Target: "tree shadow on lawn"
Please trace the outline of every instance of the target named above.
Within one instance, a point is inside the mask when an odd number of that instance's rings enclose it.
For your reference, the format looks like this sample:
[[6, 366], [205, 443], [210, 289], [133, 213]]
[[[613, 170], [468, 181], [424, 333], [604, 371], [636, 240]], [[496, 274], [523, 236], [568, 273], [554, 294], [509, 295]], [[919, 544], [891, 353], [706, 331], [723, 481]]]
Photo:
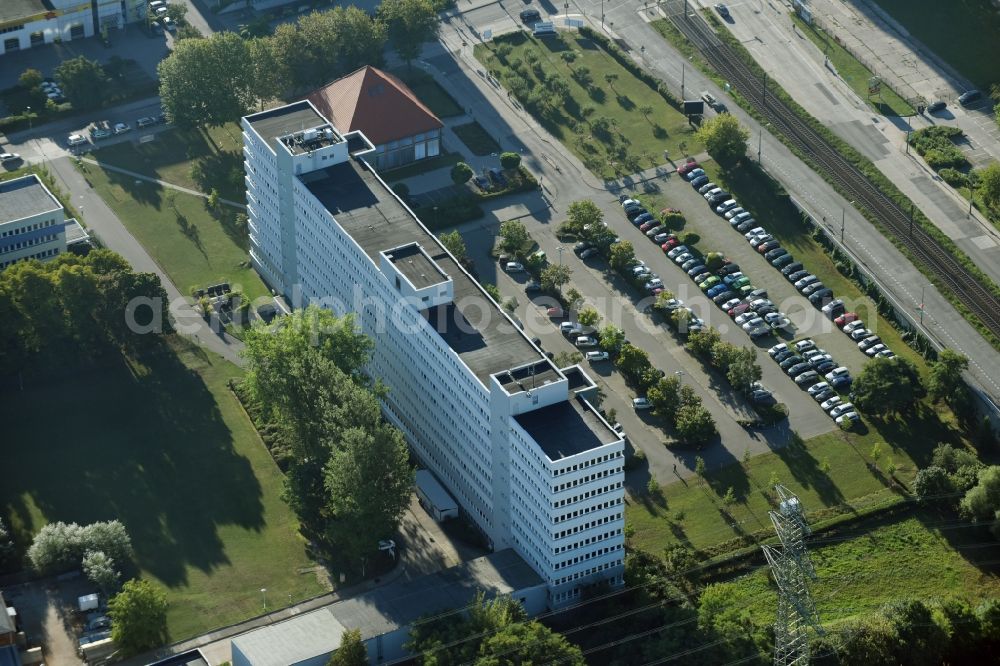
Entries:
[[[8, 449], [4, 463], [6, 474], [0, 506], [31, 524], [26, 498], [30, 498], [47, 520], [85, 523], [119, 518], [127, 527], [136, 551], [136, 564], [170, 586], [185, 585], [187, 565], [207, 572], [230, 562], [217, 530], [224, 525], [259, 531], [265, 527], [261, 488], [249, 461], [234, 450], [233, 434], [223, 419], [216, 399], [197, 372], [185, 366], [162, 342], [140, 359], [149, 370], [138, 376], [118, 356], [110, 355], [107, 362], [59, 382], [31, 387], [22, 392], [8, 392], [0, 402], [0, 414], [7, 425], [9, 441], [22, 443]], [[56, 419], [51, 411], [55, 406], [60, 411]]]
[[784, 462], [794, 478], [802, 487], [814, 490], [825, 506], [839, 505], [846, 501], [844, 495], [831, 479], [829, 475], [820, 469], [820, 463], [812, 454], [798, 435], [794, 434], [788, 446], [774, 449], [774, 453]]
[[[956, 427], [944, 422], [933, 408], [924, 402], [919, 402], [915, 413], [890, 415], [885, 417], [868, 416], [867, 420], [883, 441], [893, 451], [904, 451], [918, 467], [926, 467], [930, 462], [934, 448], [940, 443], [949, 443], [956, 447], [965, 447], [964, 439], [961, 431]], [[868, 451], [861, 451], [867, 455]]]
[[233, 151], [219, 151], [202, 157], [193, 162], [191, 170], [191, 177], [203, 193], [208, 194], [213, 190], [217, 190], [221, 198], [239, 202], [243, 200], [245, 196], [243, 176], [244, 178], [243, 158], [240, 153]]
[[[965, 522], [958, 512], [947, 506], [923, 506], [913, 514], [927, 530], [947, 542], [950, 547], [970, 564], [985, 574], [989, 574], [995, 578], [1000, 575], [1000, 544], [987, 526], [974, 527], [970, 526], [959, 529], [941, 529], [941, 523], [958, 523]], [[994, 589], [999, 581], [994, 580]]]
[[165, 188], [159, 184], [154, 182], [138, 179], [130, 175], [107, 169], [102, 169], [102, 172], [108, 180], [110, 185], [120, 187], [127, 195], [138, 203], [151, 206], [158, 210], [162, 210]]

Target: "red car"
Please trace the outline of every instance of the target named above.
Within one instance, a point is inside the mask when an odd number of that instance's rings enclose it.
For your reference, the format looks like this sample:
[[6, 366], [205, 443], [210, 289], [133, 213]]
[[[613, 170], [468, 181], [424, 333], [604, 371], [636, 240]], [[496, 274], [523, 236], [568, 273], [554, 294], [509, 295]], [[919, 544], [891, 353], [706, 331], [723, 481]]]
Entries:
[[677, 171], [678, 175], [683, 176], [692, 170], [699, 167], [698, 163], [695, 161], [690, 161], [678, 167]]
[[644, 223], [639, 227], [640, 231], [645, 232], [662, 223], [658, 222], [660, 221], [654, 219]]
[[729, 317], [735, 317], [745, 312], [749, 309], [750, 305], [749, 303], [741, 303], [728, 311]]
[[679, 239], [675, 237], [669, 239], [661, 245], [661, 249], [665, 252], [667, 252], [675, 247], [679, 244]]
[[842, 315], [838, 317], [833, 321], [838, 328], [842, 328], [846, 325], [859, 319], [858, 315], [854, 312], [850, 312]]

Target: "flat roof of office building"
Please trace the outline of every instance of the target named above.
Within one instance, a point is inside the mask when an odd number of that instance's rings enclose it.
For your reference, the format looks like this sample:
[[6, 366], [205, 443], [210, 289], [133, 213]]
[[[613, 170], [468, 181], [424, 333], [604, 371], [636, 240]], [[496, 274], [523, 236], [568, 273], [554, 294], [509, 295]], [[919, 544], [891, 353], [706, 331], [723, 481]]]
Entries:
[[577, 397], [572, 399], [518, 415], [514, 417], [522, 428], [537, 442], [550, 460], [555, 461], [619, 441], [622, 437], [611, 430], [582, 398]]
[[54, 10], [52, 3], [45, 0], [2, 0], [0, 3], [0, 23], [4, 23], [10, 21], [15, 21]]
[[338, 649], [345, 627], [360, 630], [363, 641], [410, 625], [422, 616], [464, 607], [472, 601], [481, 589], [490, 598], [544, 585], [542, 578], [513, 550], [506, 549], [414, 580], [400, 580], [358, 596], [297, 616], [288, 620], [254, 630], [233, 639], [233, 645], [256, 666], [286, 666]]
[[386, 252], [387, 256], [393, 264], [407, 279], [418, 290], [446, 281], [449, 277], [441, 271], [436, 262], [432, 260], [423, 252], [417, 244], [411, 244]]
[[381, 251], [417, 242], [439, 268], [453, 279], [454, 301], [425, 310], [425, 317], [486, 387], [490, 385], [489, 375], [544, 359], [542, 355], [479, 286], [460, 268], [434, 236], [426, 230], [375, 175], [360, 160], [351, 160], [299, 176], [302, 182], [377, 265]]
[[275, 150], [275, 140], [282, 136], [328, 124], [328, 121], [317, 112], [308, 101], [302, 101], [245, 117], [247, 121], [261, 137], [271, 150]]
[[20, 220], [28, 217], [61, 209], [61, 205], [33, 173], [16, 179], [0, 182], [0, 224]]

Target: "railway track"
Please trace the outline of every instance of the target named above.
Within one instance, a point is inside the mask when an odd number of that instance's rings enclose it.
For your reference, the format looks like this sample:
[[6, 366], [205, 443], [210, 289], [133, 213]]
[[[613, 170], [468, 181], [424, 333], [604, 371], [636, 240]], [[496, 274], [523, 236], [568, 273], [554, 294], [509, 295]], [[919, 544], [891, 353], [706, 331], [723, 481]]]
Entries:
[[950, 251], [944, 248], [919, 225], [913, 223], [907, 213], [776, 96], [767, 94], [766, 85], [729, 46], [721, 42], [704, 19], [693, 10], [685, 16], [682, 1], [676, 0], [668, 16], [681, 33], [699, 49], [709, 63], [765, 117], [775, 130], [781, 133], [830, 178], [835, 182], [843, 193], [865, 208], [902, 244], [909, 249], [911, 255], [948, 288], [995, 335], [1000, 337], [1000, 300], [962, 265]]

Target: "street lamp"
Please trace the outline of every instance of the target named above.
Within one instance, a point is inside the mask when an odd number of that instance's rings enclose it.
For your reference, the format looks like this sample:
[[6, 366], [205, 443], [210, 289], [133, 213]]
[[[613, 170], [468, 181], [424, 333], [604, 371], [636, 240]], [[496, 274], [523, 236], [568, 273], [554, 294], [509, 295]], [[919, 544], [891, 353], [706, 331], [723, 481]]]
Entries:
[[29, 132], [32, 128], [32, 122], [31, 107], [27, 105], [26, 110], [29, 123]]
[[919, 317], [920, 325], [923, 326], [923, 316], [925, 308], [924, 294], [926, 285], [922, 283], [921, 289], [921, 293], [920, 302], [918, 308], [920, 313]]
[[559, 259], [559, 265], [561, 266], [563, 262], [562, 261], [562, 257], [564, 249], [562, 246], [557, 247], [557, 248]]
[[762, 136], [764, 127], [769, 127], [772, 125], [769, 123], [765, 123], [767, 124], [761, 126], [760, 129], [758, 147], [758, 151], [757, 155], [758, 159], [758, 164], [762, 163], [761, 162], [762, 140]]
[[604, 23], [605, 17], [604, 6], [605, 0], [602, 0], [601, 11], [601, 25], [602, 31], [604, 28]]
[[268, 612], [266, 610], [266, 593], [267, 589], [265, 588], [261, 588], [260, 591], [262, 595], [263, 611], [264, 613]]
[[[844, 244], [845, 240], [845, 233], [846, 211], [846, 206], [842, 208], [842, 214], [841, 237], [841, 243]], [[856, 201], [851, 201], [848, 205], [853, 205]]]

